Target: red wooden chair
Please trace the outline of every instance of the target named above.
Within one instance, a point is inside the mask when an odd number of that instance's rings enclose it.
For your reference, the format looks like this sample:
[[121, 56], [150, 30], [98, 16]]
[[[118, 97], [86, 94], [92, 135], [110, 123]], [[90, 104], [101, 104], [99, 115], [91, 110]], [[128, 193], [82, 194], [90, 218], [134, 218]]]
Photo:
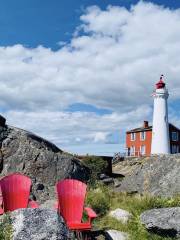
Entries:
[[4, 212], [3, 205], [3, 199], [1, 189], [0, 187], [0, 214], [1, 216]]
[[31, 185], [31, 179], [28, 177], [18, 173], [14, 173], [5, 177], [0, 180], [1, 192], [2, 190], [3, 204], [4, 212], [13, 211], [16, 209], [21, 208], [26, 208], [28, 207], [28, 203], [32, 204], [34, 206], [32, 202], [30, 201], [29, 203], [29, 197]]
[[[81, 240], [82, 236], [89, 232], [92, 228], [92, 219], [93, 219], [98, 216], [95, 213], [92, 209], [88, 208], [84, 208], [84, 204], [87, 186], [83, 183], [80, 181], [72, 179], [64, 179], [66, 180], [59, 181], [56, 185], [58, 197], [58, 201], [59, 205], [58, 210], [65, 220], [66, 223], [69, 229], [75, 232], [76, 232], [76, 236]], [[83, 210], [85, 210], [88, 216], [88, 221], [86, 222], [82, 222]]]

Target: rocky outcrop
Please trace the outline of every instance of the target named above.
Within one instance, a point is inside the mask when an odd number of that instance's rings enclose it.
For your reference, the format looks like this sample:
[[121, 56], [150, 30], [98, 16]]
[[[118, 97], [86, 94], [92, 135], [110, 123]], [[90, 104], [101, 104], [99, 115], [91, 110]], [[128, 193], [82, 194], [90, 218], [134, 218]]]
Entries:
[[55, 185], [58, 180], [66, 178], [71, 178], [78, 179], [84, 182], [88, 180], [90, 174], [89, 169], [82, 164], [79, 160], [68, 154], [66, 154], [56, 146], [50, 142], [30, 132], [17, 128], [5, 125], [0, 126], [0, 177], [8, 174], [14, 172], [19, 172], [24, 174], [28, 176], [32, 179], [33, 184], [32, 193], [32, 198], [37, 199], [40, 203], [55, 197], [54, 190]]
[[11, 222], [12, 220], [12, 231], [13, 239], [16, 240], [50, 240], [48, 239], [55, 240], [66, 240], [68, 237], [68, 231], [63, 219], [60, 215], [58, 215], [56, 211], [48, 209], [19, 209], [14, 211], [13, 211], [10, 216]]
[[176, 237], [180, 237], [180, 207], [176, 207], [174, 208], [164, 208], [148, 210], [141, 214], [140, 218], [143, 225], [144, 224], [146, 228], [147, 229], [155, 233], [159, 234], [163, 236]]
[[121, 174], [125, 176], [122, 181], [120, 185], [117, 189], [118, 191], [132, 193], [145, 193], [158, 196], [169, 197], [176, 195], [180, 193], [180, 154], [174, 154], [172, 155], [159, 155], [149, 157], [139, 158], [132, 158], [124, 161], [117, 164], [113, 167], [113, 171], [117, 173]]

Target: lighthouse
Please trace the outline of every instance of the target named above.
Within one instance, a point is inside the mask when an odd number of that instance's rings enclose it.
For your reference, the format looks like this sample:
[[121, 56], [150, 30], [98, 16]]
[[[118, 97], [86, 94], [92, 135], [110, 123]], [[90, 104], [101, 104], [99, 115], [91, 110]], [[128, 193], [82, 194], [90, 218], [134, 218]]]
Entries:
[[153, 122], [152, 137], [151, 154], [169, 154], [170, 152], [169, 129], [168, 116], [168, 108], [167, 101], [169, 96], [168, 91], [166, 88], [166, 85], [164, 81], [164, 77], [165, 76], [161, 75], [160, 79], [156, 86], [154, 93], [153, 92], [154, 103]]

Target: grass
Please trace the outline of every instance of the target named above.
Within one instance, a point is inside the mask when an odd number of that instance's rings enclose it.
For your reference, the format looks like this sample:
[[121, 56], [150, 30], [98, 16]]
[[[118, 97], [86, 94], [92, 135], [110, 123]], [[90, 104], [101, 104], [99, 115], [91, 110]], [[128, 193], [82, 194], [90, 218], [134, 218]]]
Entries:
[[[108, 229], [113, 229], [129, 233], [130, 240], [170, 240], [175, 238], [164, 237], [148, 232], [140, 222], [140, 214], [146, 210], [154, 208], [171, 207], [175, 207], [180, 206], [180, 195], [173, 198], [165, 198], [145, 196], [136, 195], [132, 196], [122, 193], [113, 192], [110, 188], [102, 186], [98, 186], [98, 187], [94, 189], [90, 189], [87, 198], [87, 204], [97, 211], [99, 216], [94, 222], [94, 226], [95, 228], [107, 230]], [[121, 223], [121, 222], [116, 220], [108, 215], [109, 211], [117, 208], [121, 208], [130, 212], [133, 216], [131, 220], [126, 224]]]

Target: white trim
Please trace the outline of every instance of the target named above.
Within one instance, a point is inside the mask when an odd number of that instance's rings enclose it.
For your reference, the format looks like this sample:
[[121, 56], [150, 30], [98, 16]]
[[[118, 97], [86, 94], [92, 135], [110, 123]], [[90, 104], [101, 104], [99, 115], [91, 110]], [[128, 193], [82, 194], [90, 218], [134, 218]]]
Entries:
[[[141, 141], [145, 141], [146, 139], [146, 131], [142, 131], [141, 133], [140, 131], [140, 139]], [[142, 138], [142, 133], [144, 133], [144, 138]]]
[[140, 147], [140, 151], [141, 155], [145, 155], [146, 153], [146, 145], [141, 145]]
[[[131, 134], [131, 141], [135, 141], [136, 139], [136, 134], [137, 133], [133, 132]], [[135, 137], [132, 137], [133, 136]]]
[[131, 146], [130, 149], [130, 156], [135, 156], [136, 150], [135, 146]]

